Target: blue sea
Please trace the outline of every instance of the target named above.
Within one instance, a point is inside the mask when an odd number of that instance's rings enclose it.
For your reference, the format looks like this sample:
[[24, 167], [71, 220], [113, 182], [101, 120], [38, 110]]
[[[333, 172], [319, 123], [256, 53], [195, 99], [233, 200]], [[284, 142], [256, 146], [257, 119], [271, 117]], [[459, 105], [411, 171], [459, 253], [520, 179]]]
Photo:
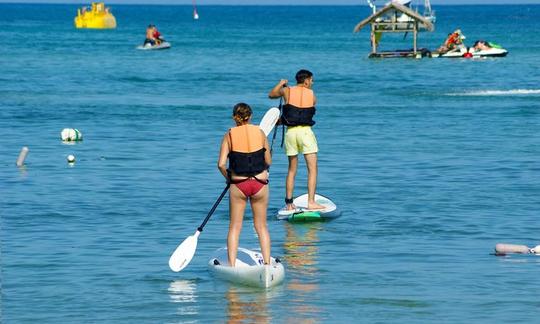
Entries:
[[[369, 32], [352, 33], [356, 24], [369, 15], [370, 9], [360, 1], [358, 6], [200, 6], [200, 20], [193, 21], [191, 6], [112, 6], [119, 27], [114, 30], [76, 30], [72, 24], [78, 5], [0, 4], [0, 121], [1, 323], [405, 323], [534, 323], [540, 317], [540, 257], [528, 255], [493, 256], [494, 244], [501, 242], [536, 246], [540, 242], [540, 5], [477, 6], [436, 6], [436, 32], [420, 34], [419, 46], [435, 50], [455, 28], [461, 28], [469, 46], [478, 38], [498, 43], [509, 51], [508, 57], [481, 59], [369, 59]], [[197, 229], [226, 184], [216, 168], [220, 140], [231, 124], [232, 105], [243, 101], [253, 106], [255, 123], [278, 101], [268, 99], [267, 93], [282, 77], [291, 81], [301, 67], [313, 71], [318, 101], [315, 130], [320, 147], [318, 192], [331, 198], [344, 211], [341, 217], [326, 223], [295, 224], [277, 220], [274, 216], [283, 203], [287, 160], [277, 138], [274, 147], [268, 219], [273, 255], [281, 258], [286, 266], [286, 281], [270, 291], [243, 287], [215, 279], [206, 269], [213, 251], [225, 245], [228, 226], [228, 200], [223, 201], [201, 234], [195, 257], [186, 269], [176, 274], [168, 268], [168, 258], [177, 245]], [[173, 48], [163, 51], [139, 51], [148, 23], [156, 24]], [[242, 247], [258, 248], [250, 211], [246, 213], [241, 240]], [[409, 49], [411, 37], [384, 35], [383, 49]], [[85, 139], [73, 145], [63, 144], [59, 135], [63, 128], [78, 128]], [[306, 167], [301, 159], [295, 195], [306, 192]], [[23, 145], [30, 149], [24, 167], [14, 164]], [[65, 161], [70, 153], [77, 158], [73, 165]]]

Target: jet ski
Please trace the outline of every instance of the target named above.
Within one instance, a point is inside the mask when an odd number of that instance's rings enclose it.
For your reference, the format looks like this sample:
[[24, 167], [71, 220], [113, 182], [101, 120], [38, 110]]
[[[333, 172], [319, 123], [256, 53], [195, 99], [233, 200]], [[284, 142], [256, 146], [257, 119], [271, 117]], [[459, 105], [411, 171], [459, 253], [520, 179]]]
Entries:
[[168, 42], [164, 41], [159, 44], [153, 45], [150, 43], [145, 43], [147, 44], [137, 46], [137, 49], [142, 50], [154, 50], [169, 49], [171, 46], [172, 45]]
[[503, 57], [507, 55], [508, 51], [497, 44], [493, 43], [488, 43], [489, 46], [480, 49], [473, 47], [467, 48], [463, 46], [451, 51], [442, 54], [434, 52], [432, 53], [432, 57], [455, 58], [469, 58], [492, 57]]

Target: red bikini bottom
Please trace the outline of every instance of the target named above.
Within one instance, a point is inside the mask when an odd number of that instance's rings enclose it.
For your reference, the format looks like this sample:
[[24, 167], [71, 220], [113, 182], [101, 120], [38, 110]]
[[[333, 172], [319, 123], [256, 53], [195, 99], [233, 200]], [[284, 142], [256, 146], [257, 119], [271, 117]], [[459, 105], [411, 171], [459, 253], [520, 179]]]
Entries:
[[259, 180], [255, 178], [246, 178], [248, 179], [238, 181], [236, 182], [232, 182], [232, 184], [236, 185], [239, 190], [247, 197], [250, 197], [258, 193], [264, 186], [268, 184], [268, 183], [267, 179], [266, 181]]

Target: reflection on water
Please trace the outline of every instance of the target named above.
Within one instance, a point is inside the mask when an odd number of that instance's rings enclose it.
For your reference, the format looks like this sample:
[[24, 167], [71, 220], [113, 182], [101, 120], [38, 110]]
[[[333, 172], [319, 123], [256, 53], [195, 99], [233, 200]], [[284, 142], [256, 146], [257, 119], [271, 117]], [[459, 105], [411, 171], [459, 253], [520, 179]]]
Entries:
[[168, 289], [169, 295], [172, 303], [180, 303], [178, 310], [178, 315], [197, 315], [198, 311], [196, 289], [196, 282], [192, 280], [177, 280], [171, 282]]
[[310, 224], [298, 224], [294, 225], [287, 222], [286, 225], [286, 236], [284, 246], [288, 268], [289, 271], [297, 272], [299, 274], [303, 276], [311, 276], [315, 275], [318, 269], [316, 269], [318, 249], [317, 244], [319, 241], [317, 234], [320, 225], [312, 223]]
[[317, 296], [319, 288], [317, 275], [318, 269], [316, 266], [319, 251], [318, 247], [319, 239], [317, 234], [321, 227], [320, 223], [293, 224], [285, 222], [286, 236], [284, 246], [288, 274], [287, 289], [291, 295], [291, 307], [290, 320], [298, 319], [304, 322], [317, 322], [318, 315], [321, 311], [320, 307], [314, 306], [313, 298]]
[[26, 165], [23, 165], [18, 167], [20, 175], [20, 176], [22, 179], [26, 179], [28, 175], [28, 171], [27, 170]]
[[515, 254], [517, 255], [508, 256], [510, 255], [504, 256], [497, 256], [498, 260], [502, 262], [519, 263], [540, 263], [540, 259], [537, 255], [523, 254]]
[[271, 318], [268, 309], [268, 301], [272, 293], [271, 290], [266, 290], [262, 291], [257, 289], [251, 291], [233, 286], [232, 285], [226, 293], [226, 297], [228, 302], [228, 319], [227, 323], [271, 323]]

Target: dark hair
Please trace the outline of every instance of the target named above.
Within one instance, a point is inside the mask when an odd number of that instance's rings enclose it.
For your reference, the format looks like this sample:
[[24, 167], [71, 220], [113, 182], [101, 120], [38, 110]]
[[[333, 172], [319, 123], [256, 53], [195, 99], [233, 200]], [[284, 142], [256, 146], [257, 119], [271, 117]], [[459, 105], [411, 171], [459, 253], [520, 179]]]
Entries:
[[246, 122], [252, 115], [252, 110], [250, 106], [248, 104], [244, 103], [239, 103], [234, 106], [233, 111], [233, 118], [237, 123]]
[[307, 79], [312, 77], [313, 75], [313, 73], [307, 70], [303, 69], [297, 72], [295, 77], [298, 84], [302, 83]]

